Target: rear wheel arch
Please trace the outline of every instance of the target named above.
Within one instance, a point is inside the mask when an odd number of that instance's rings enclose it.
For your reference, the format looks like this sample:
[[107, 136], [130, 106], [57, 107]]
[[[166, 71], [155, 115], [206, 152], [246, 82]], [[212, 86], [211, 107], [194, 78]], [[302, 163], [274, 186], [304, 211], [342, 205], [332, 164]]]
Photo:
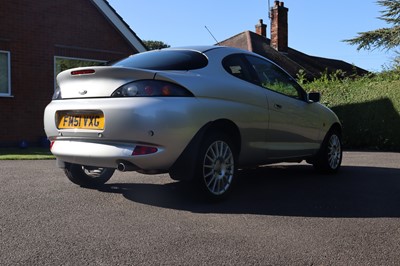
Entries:
[[186, 147], [182, 153], [169, 170], [169, 174], [172, 179], [177, 180], [190, 180], [194, 178], [194, 168], [196, 161], [197, 163], [198, 152], [204, 139], [211, 134], [214, 134], [214, 132], [221, 132], [227, 136], [235, 147], [235, 150], [239, 156], [241, 148], [241, 137], [239, 129], [235, 123], [230, 120], [226, 119], [218, 119], [220, 120], [211, 121], [206, 124], [199, 130]]
[[212, 131], [218, 131], [222, 132], [231, 138], [231, 140], [237, 151], [239, 154], [241, 150], [241, 136], [240, 131], [238, 127], [235, 123], [230, 120], [226, 119], [221, 119], [211, 122], [207, 131], [207, 133], [208, 133]]

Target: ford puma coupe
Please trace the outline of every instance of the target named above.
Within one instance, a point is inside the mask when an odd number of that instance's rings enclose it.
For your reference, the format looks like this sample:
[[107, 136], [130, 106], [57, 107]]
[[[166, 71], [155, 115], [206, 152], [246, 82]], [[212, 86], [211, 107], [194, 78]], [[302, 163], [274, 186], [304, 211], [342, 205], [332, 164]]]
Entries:
[[73, 182], [82, 186], [97, 186], [109, 181], [116, 168], [120, 171], [136, 171], [147, 174], [168, 173], [174, 180], [191, 180], [204, 193], [214, 199], [225, 197], [231, 190], [236, 178], [238, 169], [279, 162], [299, 162], [305, 160], [321, 171], [330, 173], [335, 172], [340, 168], [342, 157], [340, 121], [333, 112], [319, 103], [320, 93], [306, 93], [291, 76], [271, 61], [254, 53], [234, 48], [215, 46], [201, 47], [171, 48], [135, 54], [110, 66], [76, 68], [64, 71], [57, 76], [58, 87], [50, 104], [46, 107], [44, 115], [44, 126], [59, 167], [63, 168], [67, 177]]

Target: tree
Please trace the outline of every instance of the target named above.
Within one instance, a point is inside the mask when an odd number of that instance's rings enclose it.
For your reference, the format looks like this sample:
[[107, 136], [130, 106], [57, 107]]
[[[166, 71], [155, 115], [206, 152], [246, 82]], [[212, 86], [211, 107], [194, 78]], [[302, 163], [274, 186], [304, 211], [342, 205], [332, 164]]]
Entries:
[[400, 0], [380, 0], [376, 2], [386, 9], [380, 13], [383, 15], [378, 18], [382, 20], [393, 26], [388, 28], [383, 28], [365, 32], [360, 32], [357, 37], [345, 41], [352, 45], [358, 45], [357, 50], [365, 49], [368, 50], [373, 50], [379, 48], [383, 49], [390, 50], [399, 46], [400, 44]]
[[155, 50], [164, 48], [168, 48], [171, 46], [161, 41], [148, 40], [144, 40], [143, 42], [148, 49], [149, 50]]
[[94, 66], [98, 66], [103, 65], [106, 63], [104, 62], [92, 60], [86, 60], [63, 58], [57, 58], [55, 59], [56, 67], [56, 74], [58, 74], [63, 71], [69, 69], [79, 67]]

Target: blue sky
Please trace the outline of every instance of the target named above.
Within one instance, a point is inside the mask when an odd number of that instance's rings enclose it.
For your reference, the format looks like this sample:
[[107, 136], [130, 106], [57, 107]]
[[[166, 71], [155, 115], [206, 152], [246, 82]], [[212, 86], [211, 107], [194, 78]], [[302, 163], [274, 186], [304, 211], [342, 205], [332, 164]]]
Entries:
[[[215, 42], [206, 29], [206, 25], [217, 40], [221, 41], [247, 30], [255, 31], [255, 26], [261, 18], [267, 26], [267, 37], [269, 37], [268, 0], [253, 0], [249, 1], [229, 0], [204, 0], [200, 1], [168, 0], [139, 1], [125, 0], [107, 0], [111, 5], [142, 40], [155, 40], [162, 41], [172, 46], [201, 45], [211, 45]], [[383, 66], [389, 66], [395, 55], [394, 53], [379, 50], [367, 51], [357, 51], [356, 46], [352, 46], [341, 41], [356, 36], [358, 32], [366, 31], [389, 26], [383, 21], [378, 19], [383, 8], [378, 5], [375, 0], [333, 0], [329, 1], [313, 0], [287, 0], [283, 3], [289, 10], [289, 46], [302, 52], [312, 55], [343, 60], [371, 71], [381, 71]], [[272, 6], [274, 1], [270, 0]]]

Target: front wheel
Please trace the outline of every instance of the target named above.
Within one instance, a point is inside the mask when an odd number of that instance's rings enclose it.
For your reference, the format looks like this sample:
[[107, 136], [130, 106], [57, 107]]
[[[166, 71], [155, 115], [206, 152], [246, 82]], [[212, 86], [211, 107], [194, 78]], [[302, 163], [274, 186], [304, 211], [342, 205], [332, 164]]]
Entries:
[[342, 159], [342, 147], [341, 134], [336, 130], [331, 130], [326, 136], [316, 157], [314, 161], [314, 167], [318, 170], [327, 173], [334, 173], [338, 171], [341, 165]]
[[202, 191], [210, 198], [214, 200], [218, 200], [226, 197], [230, 192], [234, 183], [236, 175], [237, 152], [235, 147], [229, 137], [221, 132], [212, 132], [206, 136], [202, 143], [196, 165], [195, 179], [199, 184]]
[[68, 163], [63, 171], [69, 180], [78, 185], [86, 187], [94, 187], [102, 185], [110, 179], [114, 173], [115, 169], [109, 168], [94, 167]]

